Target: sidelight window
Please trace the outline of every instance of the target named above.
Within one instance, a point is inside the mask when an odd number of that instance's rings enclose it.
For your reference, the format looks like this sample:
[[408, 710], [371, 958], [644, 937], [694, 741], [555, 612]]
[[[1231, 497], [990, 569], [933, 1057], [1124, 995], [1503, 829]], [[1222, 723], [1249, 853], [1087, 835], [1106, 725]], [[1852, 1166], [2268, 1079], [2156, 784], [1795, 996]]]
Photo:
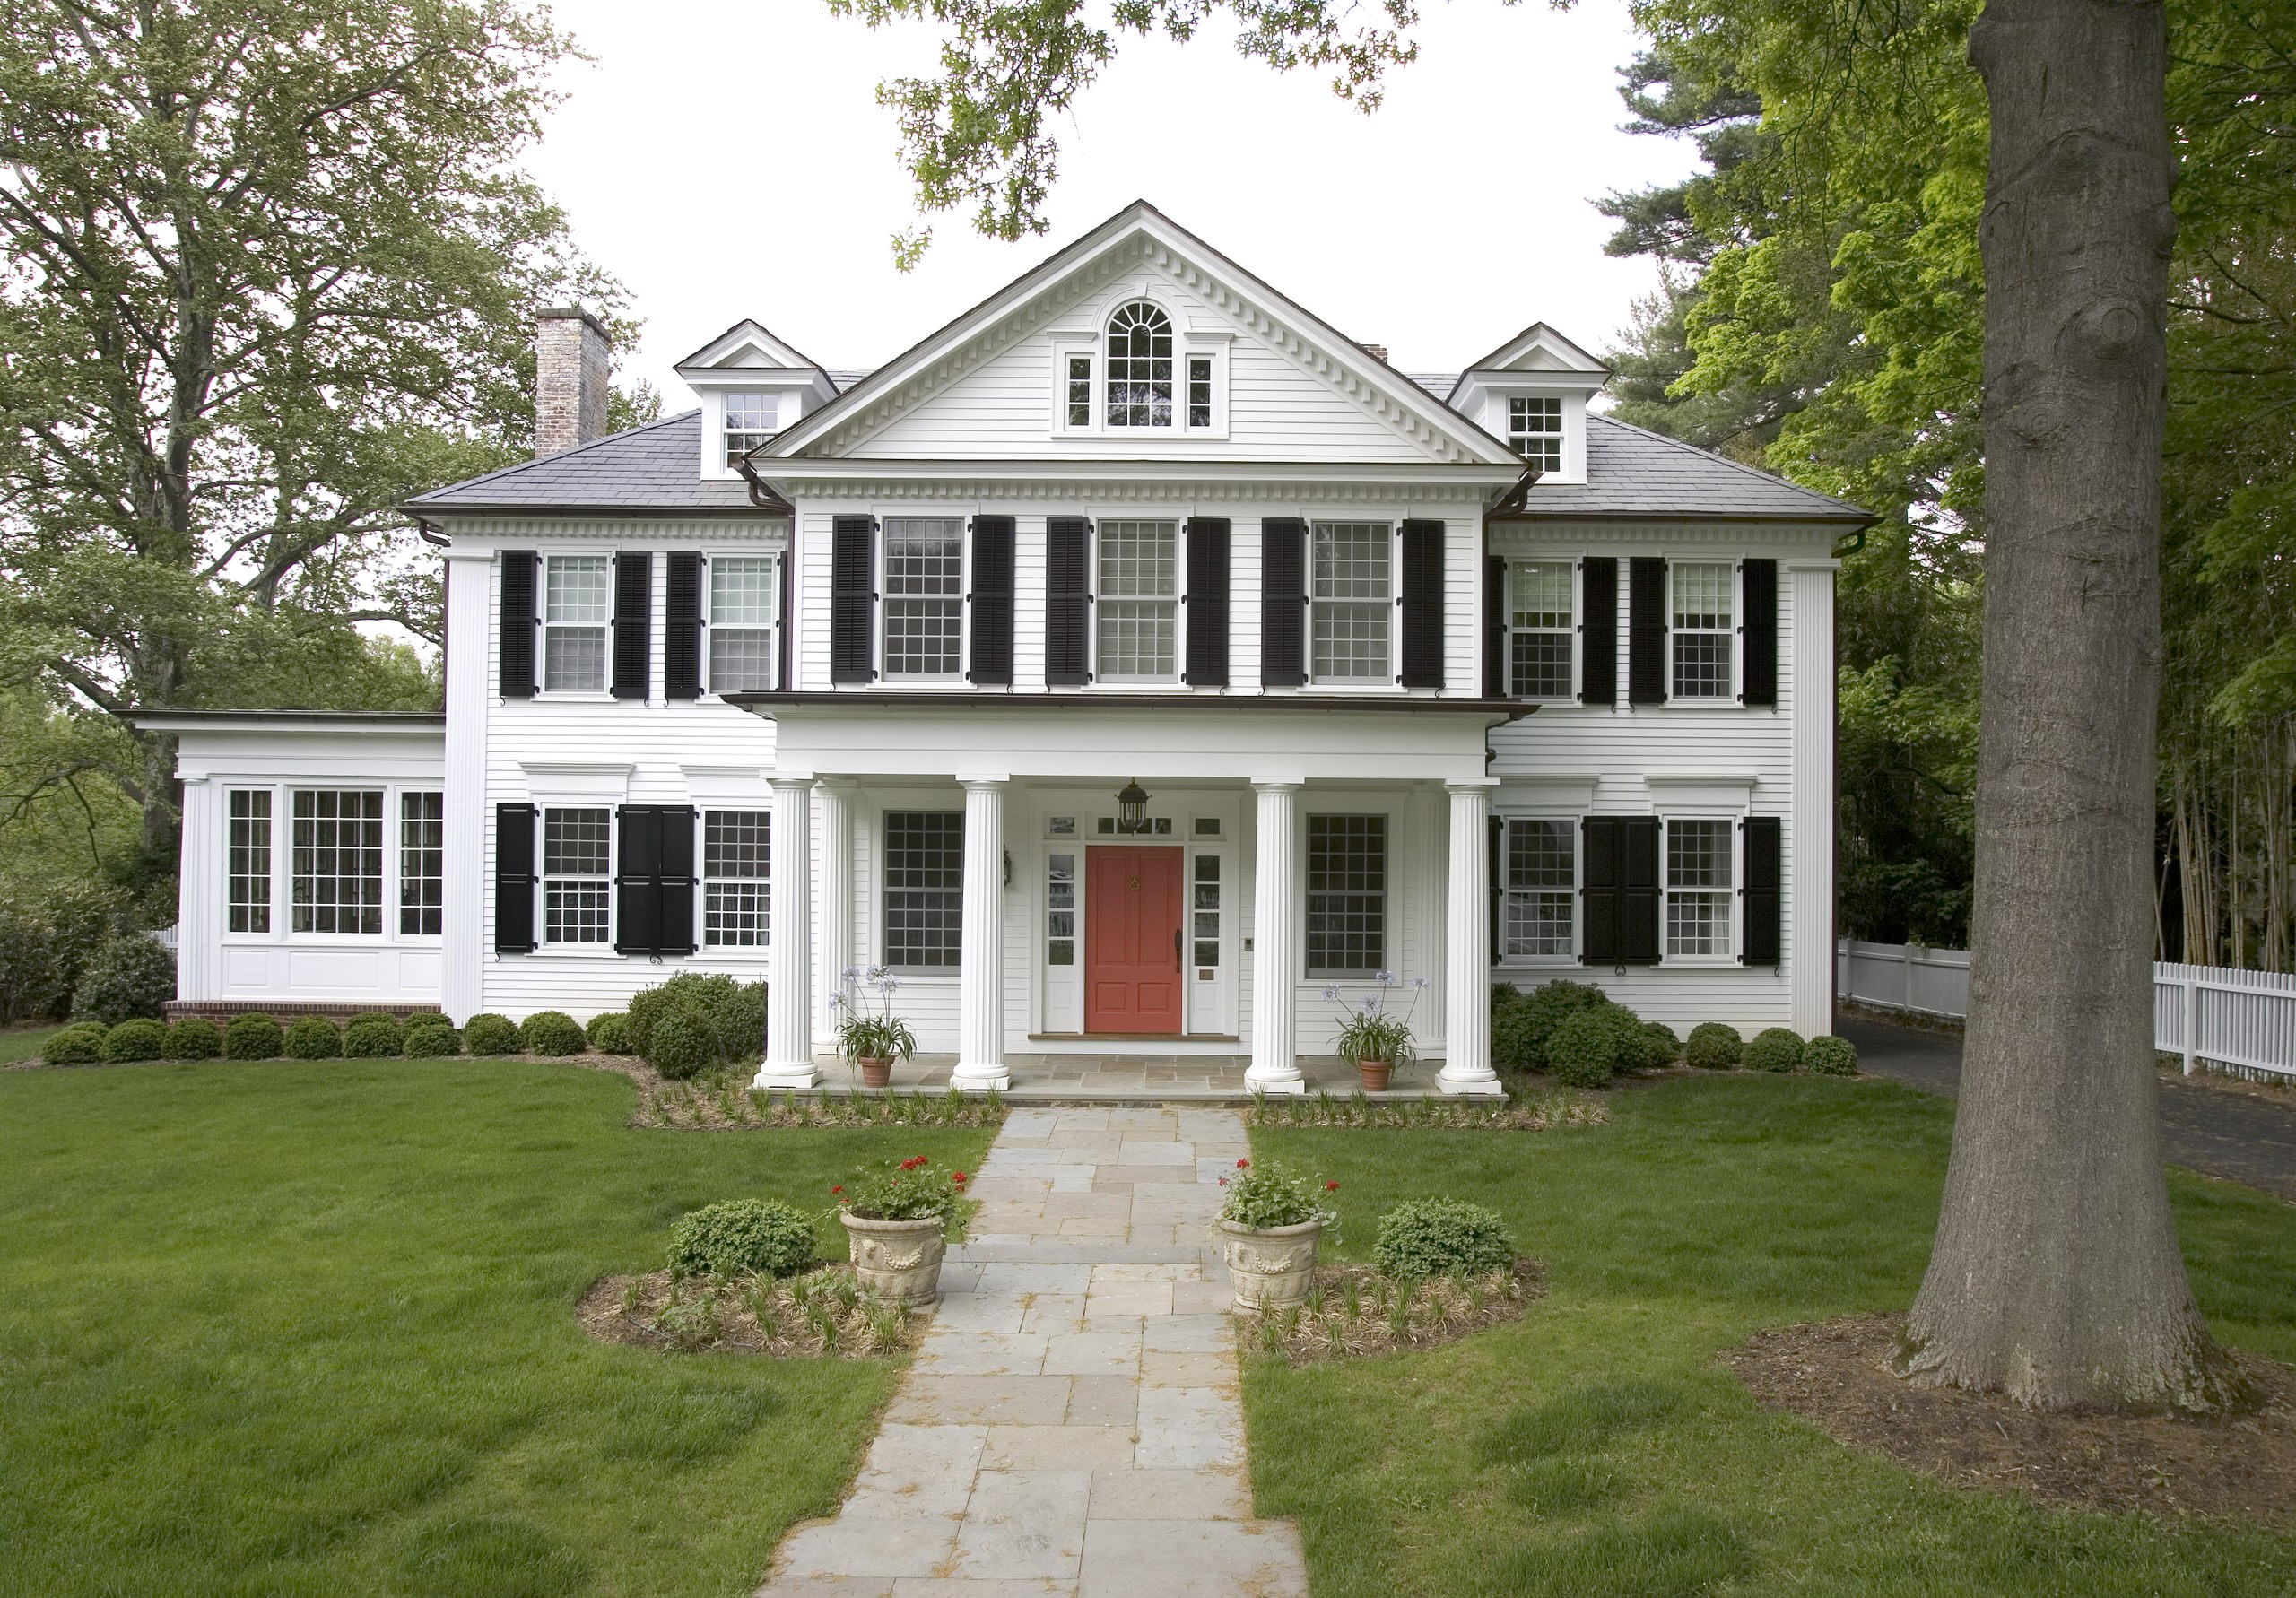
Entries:
[[1052, 853], [1048, 859], [1047, 898], [1047, 962], [1048, 966], [1067, 967], [1075, 965], [1078, 937], [1075, 855], [1072, 853]]

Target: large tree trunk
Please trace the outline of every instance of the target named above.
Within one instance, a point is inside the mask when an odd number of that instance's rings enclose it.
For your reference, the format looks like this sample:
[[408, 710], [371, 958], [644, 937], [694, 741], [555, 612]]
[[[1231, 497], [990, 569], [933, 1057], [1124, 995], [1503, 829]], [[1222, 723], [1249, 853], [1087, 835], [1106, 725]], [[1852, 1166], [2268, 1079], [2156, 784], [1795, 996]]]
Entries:
[[1908, 1374], [2044, 1407], [2161, 1405], [2204, 1411], [2226, 1403], [2231, 1383], [2192, 1301], [2169, 1211], [2160, 1150], [2151, 1029], [2152, 875], [2160, 656], [2160, 477], [2164, 417], [2166, 269], [2174, 231], [2164, 97], [2164, 10], [2139, 0], [1990, 0], [1972, 33], [1970, 56], [1985, 80], [1992, 115], [1989, 172], [1981, 236], [1986, 280], [1984, 433], [1987, 519], [1971, 987], [1961, 1096], [1940, 1226], [1902, 1353]]

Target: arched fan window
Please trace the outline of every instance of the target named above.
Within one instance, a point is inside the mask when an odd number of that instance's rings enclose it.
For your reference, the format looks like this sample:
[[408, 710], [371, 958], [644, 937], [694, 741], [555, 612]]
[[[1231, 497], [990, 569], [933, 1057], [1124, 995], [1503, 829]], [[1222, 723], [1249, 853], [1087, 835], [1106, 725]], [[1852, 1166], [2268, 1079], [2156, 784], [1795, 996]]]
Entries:
[[1107, 387], [1106, 426], [1171, 428], [1174, 415], [1173, 335], [1170, 319], [1152, 303], [1136, 300], [1119, 307], [1110, 317], [1107, 327], [1106, 373]]

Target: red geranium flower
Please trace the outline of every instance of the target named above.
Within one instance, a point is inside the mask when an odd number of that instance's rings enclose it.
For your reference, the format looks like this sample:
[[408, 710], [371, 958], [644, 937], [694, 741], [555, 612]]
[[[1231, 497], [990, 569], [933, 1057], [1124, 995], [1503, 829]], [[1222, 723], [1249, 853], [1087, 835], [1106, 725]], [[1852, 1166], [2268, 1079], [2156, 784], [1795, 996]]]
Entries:
[[962, 1185], [967, 1179], [965, 1174], [961, 1171], [952, 1173], [952, 1182], [958, 1185]]
[[1336, 1191], [1339, 1185], [1335, 1180], [1328, 1180], [1325, 1185], [1326, 1191], [1330, 1192]]
[[1235, 1162], [1238, 1168], [1247, 1168], [1250, 1163], [1248, 1159], [1240, 1158]]

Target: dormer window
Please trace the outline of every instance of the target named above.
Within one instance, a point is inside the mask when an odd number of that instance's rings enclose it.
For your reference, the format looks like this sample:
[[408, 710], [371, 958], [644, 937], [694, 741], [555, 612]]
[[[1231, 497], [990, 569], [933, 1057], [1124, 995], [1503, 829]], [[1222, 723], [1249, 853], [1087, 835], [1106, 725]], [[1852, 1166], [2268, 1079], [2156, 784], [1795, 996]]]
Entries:
[[1544, 473], [1560, 472], [1562, 463], [1563, 426], [1561, 397], [1514, 395], [1508, 399], [1508, 442], [1531, 466]]
[[1106, 424], [1110, 428], [1172, 427], [1174, 422], [1173, 337], [1170, 320], [1152, 302], [1134, 301], [1118, 308], [1108, 323], [1106, 345], [1107, 370]]
[[727, 393], [724, 399], [725, 464], [729, 469], [735, 467], [744, 454], [768, 441], [778, 430], [779, 395], [756, 393]]

